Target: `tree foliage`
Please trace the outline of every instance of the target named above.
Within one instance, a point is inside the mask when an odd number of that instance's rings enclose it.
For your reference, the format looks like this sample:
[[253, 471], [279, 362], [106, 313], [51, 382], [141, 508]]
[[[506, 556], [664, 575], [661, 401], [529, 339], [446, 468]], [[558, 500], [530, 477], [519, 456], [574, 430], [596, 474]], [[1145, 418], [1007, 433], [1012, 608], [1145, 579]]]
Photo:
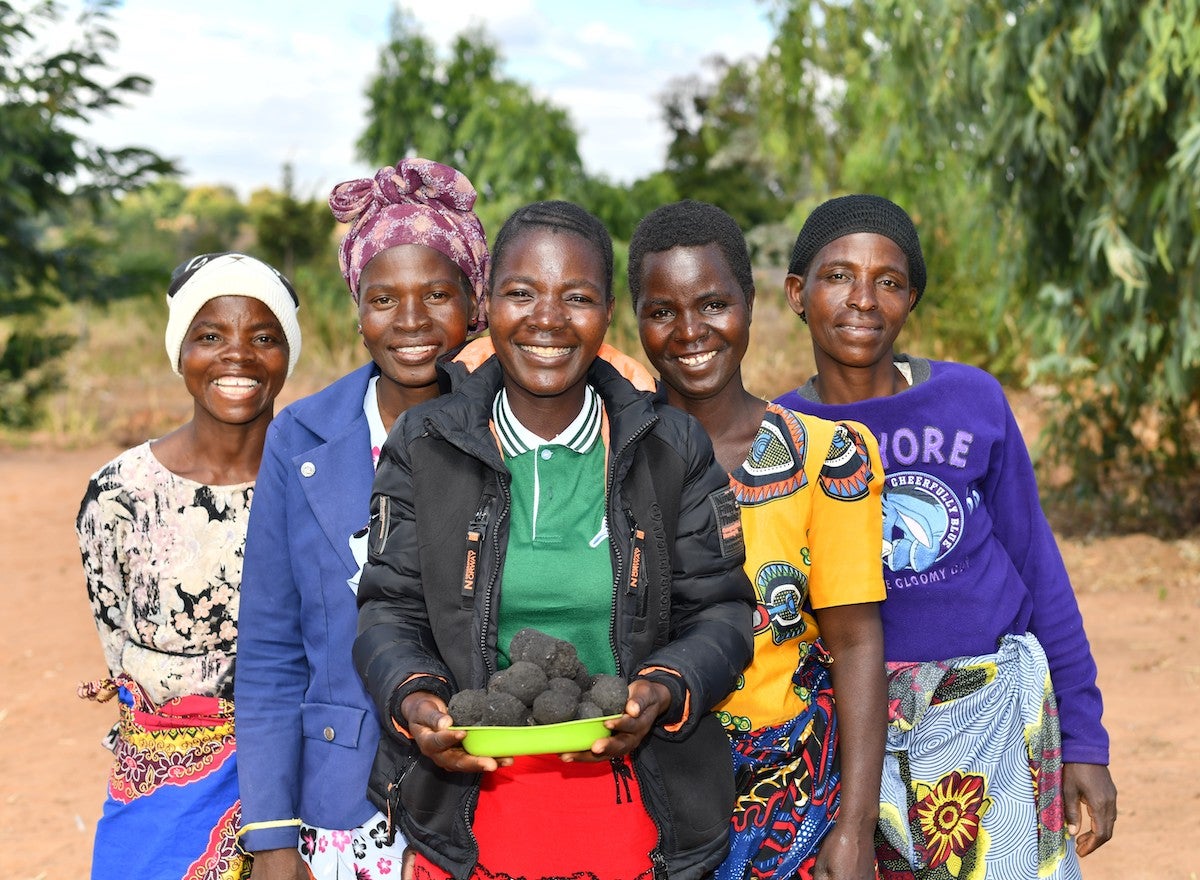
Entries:
[[1200, 17], [1199, 0], [1105, 0], [1095, 3], [885, 0], [878, 5], [892, 56], [919, 100], [911, 102], [914, 124], [937, 134], [941, 151], [956, 147], [987, 173], [996, 208], [1007, 213], [1014, 246], [1007, 267], [1009, 301], [1031, 345], [1030, 379], [1055, 383], [1061, 414], [1052, 451], [1072, 464], [1079, 497], [1109, 499], [1104, 512], [1115, 520], [1186, 508], [1200, 458], [1200, 440], [1195, 431], [1200, 383], [1200, 298], [1198, 294], [1200, 195]]
[[282, 173], [282, 189], [279, 193], [269, 190], [259, 190], [251, 196], [251, 212], [258, 249], [265, 260], [276, 267], [294, 282], [298, 265], [323, 257], [332, 261], [334, 219], [325, 200], [303, 200], [297, 197], [294, 185], [294, 173], [291, 164], [285, 164]]
[[62, 12], [56, 3], [45, 0], [23, 10], [0, 0], [0, 318], [5, 318], [0, 367], [5, 393], [0, 401], [0, 423], [25, 424], [31, 419], [37, 397], [56, 386], [56, 360], [70, 345], [70, 336], [41, 327], [38, 319], [61, 298], [61, 290], [70, 290], [73, 297], [87, 298], [104, 294], [95, 269], [94, 236], [46, 235], [49, 225], [101, 208], [112, 194], [132, 190], [161, 174], [175, 171], [172, 165], [151, 151], [134, 147], [110, 149], [89, 142], [80, 133], [92, 118], [149, 89], [150, 81], [136, 74], [113, 78], [105, 57], [116, 45], [115, 37], [105, 24], [112, 2], [96, 2], [85, 6], [71, 44], [56, 50], [41, 44], [42, 29], [57, 21]]
[[8, 295], [21, 283], [40, 285], [54, 272], [56, 255], [41, 245], [41, 223], [49, 213], [83, 201], [96, 205], [112, 193], [136, 188], [156, 176], [173, 171], [173, 166], [149, 150], [133, 147], [111, 149], [90, 143], [78, 132], [93, 116], [122, 104], [127, 97], [147, 92], [151, 82], [143, 76], [129, 75], [106, 81], [109, 71], [104, 55], [115, 47], [115, 37], [105, 24], [110, 2], [91, 3], [81, 16], [76, 41], [63, 50], [49, 50], [37, 44], [38, 28], [56, 20], [61, 11], [54, 2], [41, 2], [25, 13], [8, 2], [0, 2], [0, 239], [0, 289]]
[[734, 63], [716, 56], [707, 62], [713, 76], [711, 81], [698, 73], [672, 82], [662, 97], [663, 117], [671, 135], [665, 171], [677, 192], [686, 197], [721, 205], [745, 230], [779, 221], [789, 209], [776, 167], [766, 160], [757, 133], [756, 117], [760, 108], [758, 89], [760, 80], [755, 74], [755, 65], [749, 61]]
[[453, 165], [469, 177], [481, 196], [478, 207], [487, 229], [492, 230], [516, 207], [533, 200], [576, 195], [583, 175], [576, 134], [566, 111], [534, 95], [530, 87], [500, 74], [501, 56], [493, 40], [480, 28], [469, 29], [456, 36], [447, 59], [438, 59], [434, 46], [400, 7], [392, 17], [390, 40], [380, 53], [378, 71], [368, 88], [368, 124], [357, 145], [361, 157], [382, 167], [414, 154]]

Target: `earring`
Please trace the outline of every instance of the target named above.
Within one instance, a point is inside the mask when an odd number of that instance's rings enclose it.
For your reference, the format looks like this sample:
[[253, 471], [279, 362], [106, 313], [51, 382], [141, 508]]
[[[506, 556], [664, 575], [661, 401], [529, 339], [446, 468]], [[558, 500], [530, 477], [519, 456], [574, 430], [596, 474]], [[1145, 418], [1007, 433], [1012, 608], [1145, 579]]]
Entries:
[[802, 312], [798, 315], [803, 323], [808, 324], [808, 320], [807, 316], [805, 312]]

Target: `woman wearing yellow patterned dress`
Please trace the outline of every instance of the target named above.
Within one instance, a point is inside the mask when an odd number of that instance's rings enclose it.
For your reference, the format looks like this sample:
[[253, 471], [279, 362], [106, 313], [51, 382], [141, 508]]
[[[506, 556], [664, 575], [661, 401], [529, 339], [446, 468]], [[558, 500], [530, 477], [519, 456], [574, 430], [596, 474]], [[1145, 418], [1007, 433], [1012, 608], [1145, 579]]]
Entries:
[[172, 369], [181, 376], [194, 401], [192, 419], [174, 431], [122, 453], [92, 476], [78, 514], [77, 529], [90, 600], [110, 677], [81, 685], [79, 696], [103, 702], [118, 696], [119, 722], [112, 738], [114, 757], [103, 814], [96, 831], [92, 872], [93, 880], [233, 880], [249, 868], [236, 845], [239, 814], [233, 711], [233, 677], [243, 549], [253, 489], [275, 400], [300, 353], [297, 299], [291, 285], [272, 267], [239, 253], [195, 256], [176, 270], [170, 288], [166, 346]]
[[874, 437], [859, 425], [802, 416], [753, 396], [744, 388], [740, 364], [748, 346], [754, 287], [744, 238], [733, 219], [714, 205], [685, 201], [661, 207], [642, 220], [630, 243], [629, 282], [643, 346], [661, 376], [668, 402], [695, 415], [711, 436], [718, 461], [728, 470], [740, 505], [747, 555], [746, 571], [758, 594], [754, 659], [735, 691], [717, 710], [730, 735], [738, 789], [729, 857], [717, 872], [717, 879], [814, 877], [865, 880], [874, 876], [873, 844], [886, 723], [882, 636], [878, 605], [885, 595], [880, 568], [882, 470]]

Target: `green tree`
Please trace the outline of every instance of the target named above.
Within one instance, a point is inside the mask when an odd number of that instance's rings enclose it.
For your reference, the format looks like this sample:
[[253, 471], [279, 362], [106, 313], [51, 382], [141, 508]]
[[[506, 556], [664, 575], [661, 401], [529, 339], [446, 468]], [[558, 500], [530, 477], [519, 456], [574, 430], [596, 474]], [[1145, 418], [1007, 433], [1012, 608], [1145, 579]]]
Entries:
[[39, 44], [40, 30], [61, 18], [60, 6], [47, 0], [24, 10], [0, 0], [0, 317], [3, 321], [0, 381], [6, 390], [0, 404], [0, 422], [23, 423], [31, 419], [33, 399], [55, 384], [54, 362], [70, 343], [68, 335], [46, 331], [39, 322], [43, 313], [61, 299], [61, 289], [70, 289], [74, 298], [98, 294], [86, 247], [80, 250], [67, 236], [46, 237], [46, 228], [73, 215], [80, 207], [99, 208], [115, 193], [129, 191], [175, 168], [151, 151], [131, 147], [110, 149], [88, 142], [80, 133], [92, 118], [149, 89], [150, 80], [134, 75], [111, 79], [105, 56], [116, 46], [116, 38], [106, 24], [112, 1], [87, 4], [70, 45], [58, 50]]
[[469, 177], [481, 196], [478, 207], [486, 229], [493, 232], [511, 211], [525, 202], [546, 198], [578, 196], [584, 175], [575, 131], [566, 111], [536, 97], [528, 86], [500, 74], [502, 58], [493, 40], [479, 27], [458, 34], [446, 59], [438, 59], [434, 46], [401, 7], [392, 16], [390, 41], [380, 52], [378, 71], [367, 89], [368, 123], [357, 144], [360, 157], [382, 167], [414, 154], [453, 165]]
[[938, 135], [943, 148], [955, 142], [988, 175], [998, 210], [1010, 212], [1017, 242], [1007, 266], [1011, 302], [1033, 350], [1030, 379], [1053, 382], [1060, 391], [1052, 452], [1072, 464], [1079, 499], [1107, 498], [1103, 513], [1114, 524], [1154, 517], [1166, 524], [1196, 523], [1200, 433], [1197, 429], [1200, 381], [1200, 236], [1200, 78], [1200, 0], [1104, 0], [1098, 3], [882, 0], [878, 11], [891, 24], [887, 37], [894, 62], [923, 100], [912, 108], [919, 125]]
[[710, 202], [724, 208], [744, 230], [779, 221], [789, 210], [775, 169], [761, 148], [756, 121], [760, 106], [756, 64], [750, 60], [734, 63], [716, 56], [707, 62], [712, 77], [696, 74], [673, 81], [662, 97], [663, 118], [671, 134], [665, 171], [679, 196]]
[[292, 166], [288, 163], [282, 167], [282, 191], [278, 193], [268, 190], [260, 190], [252, 194], [250, 211], [256, 235], [257, 247], [263, 258], [283, 272], [290, 279], [294, 279], [298, 265], [319, 258], [324, 262], [333, 261], [335, 252], [333, 241], [334, 220], [325, 200], [301, 200], [296, 196]]

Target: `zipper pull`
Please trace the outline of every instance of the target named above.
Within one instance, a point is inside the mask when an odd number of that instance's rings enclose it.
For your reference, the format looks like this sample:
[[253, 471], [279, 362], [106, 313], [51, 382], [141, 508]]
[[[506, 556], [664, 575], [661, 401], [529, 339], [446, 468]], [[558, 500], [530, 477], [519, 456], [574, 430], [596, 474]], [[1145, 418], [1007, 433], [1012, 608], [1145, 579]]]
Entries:
[[462, 608], [469, 608], [473, 604], [480, 558], [489, 518], [489, 508], [494, 499], [493, 495], [485, 494], [481, 500], [479, 508], [469, 524], [466, 537], [466, 550], [464, 564], [464, 572], [461, 592]]
[[629, 525], [631, 544], [631, 555], [629, 575], [626, 591], [626, 595], [636, 595], [638, 591], [642, 564], [643, 545], [645, 537], [644, 531], [639, 528], [631, 510], [626, 507], [625, 512]]

